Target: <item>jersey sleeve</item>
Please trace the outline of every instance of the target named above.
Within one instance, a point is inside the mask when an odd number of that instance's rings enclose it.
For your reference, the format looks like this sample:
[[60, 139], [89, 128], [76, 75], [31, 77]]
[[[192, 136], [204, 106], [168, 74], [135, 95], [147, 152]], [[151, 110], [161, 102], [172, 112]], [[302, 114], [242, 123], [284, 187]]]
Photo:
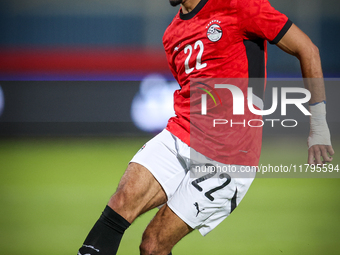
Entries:
[[291, 27], [292, 23], [287, 16], [274, 9], [267, 0], [238, 0], [238, 19], [239, 25], [242, 35], [245, 40], [249, 39], [249, 40], [253, 39], [260, 38], [267, 40], [273, 44], [277, 44], [289, 29]]

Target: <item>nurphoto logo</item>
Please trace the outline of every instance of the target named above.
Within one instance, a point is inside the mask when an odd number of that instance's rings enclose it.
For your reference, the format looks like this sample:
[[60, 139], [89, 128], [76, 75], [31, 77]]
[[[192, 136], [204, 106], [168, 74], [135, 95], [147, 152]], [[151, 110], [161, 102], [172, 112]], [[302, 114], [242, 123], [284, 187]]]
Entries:
[[[294, 119], [272, 119], [268, 118], [264, 120], [260, 116], [268, 116], [273, 114], [277, 109], [280, 102], [280, 116], [287, 116], [287, 106], [291, 105], [299, 110], [304, 116], [310, 116], [311, 114], [303, 104], [308, 103], [311, 97], [311, 93], [306, 89], [302, 87], [271, 87], [272, 92], [271, 97], [272, 102], [270, 108], [264, 110], [263, 94], [265, 83], [262, 90], [257, 87], [248, 86], [248, 79], [230, 79], [225, 81], [234, 81], [234, 83], [221, 83], [222, 79], [211, 79], [208, 81], [197, 81], [193, 83], [192, 90], [200, 92], [200, 103], [197, 98], [190, 102], [194, 105], [200, 104], [200, 116], [214, 116], [210, 118], [212, 127], [220, 125], [227, 125], [231, 127], [238, 125], [252, 127], [261, 127], [266, 123], [274, 127], [276, 122], [280, 122], [282, 127], [294, 127], [298, 125], [298, 121]], [[290, 98], [290, 94], [299, 98]], [[240, 116], [245, 116], [245, 119], [240, 119]], [[230, 117], [238, 117], [234, 119]]]

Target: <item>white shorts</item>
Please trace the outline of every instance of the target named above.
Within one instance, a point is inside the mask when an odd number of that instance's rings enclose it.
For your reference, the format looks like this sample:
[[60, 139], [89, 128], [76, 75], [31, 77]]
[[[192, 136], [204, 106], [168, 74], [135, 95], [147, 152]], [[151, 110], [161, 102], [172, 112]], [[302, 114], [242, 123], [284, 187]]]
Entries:
[[[199, 154], [167, 130], [163, 131], [145, 144], [136, 154], [131, 161], [142, 165], [150, 171], [161, 185], [167, 196], [168, 200], [167, 204], [179, 217], [193, 229], [198, 229], [200, 233], [204, 236], [217, 226], [220, 223], [233, 211], [243, 198], [251, 184], [254, 178], [256, 173], [252, 173], [245, 178], [235, 177], [231, 174], [221, 173], [216, 175], [215, 173], [203, 174], [199, 176], [192, 174], [194, 162], [190, 157], [193, 151]], [[213, 163], [214, 161], [208, 159]]]

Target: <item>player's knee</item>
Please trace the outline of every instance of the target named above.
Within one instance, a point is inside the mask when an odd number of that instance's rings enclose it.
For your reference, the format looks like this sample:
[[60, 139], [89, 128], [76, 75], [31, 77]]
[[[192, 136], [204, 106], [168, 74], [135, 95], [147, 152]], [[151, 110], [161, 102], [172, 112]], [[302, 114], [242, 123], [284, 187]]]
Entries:
[[131, 223], [135, 220], [139, 213], [139, 209], [132, 197], [127, 193], [123, 191], [117, 191], [110, 199], [108, 205], [115, 211]]
[[144, 232], [142, 239], [142, 242], [140, 246], [140, 254], [145, 255], [166, 255], [170, 253], [171, 249], [169, 246], [168, 248], [166, 242], [160, 242], [157, 237], [157, 236], [147, 232]]
[[148, 241], [143, 241], [140, 246], [140, 254], [143, 255], [153, 255], [168, 254], [163, 252], [162, 251], [159, 246], [158, 248], [157, 242], [156, 244], [155, 242], [150, 242], [150, 240]]
[[141, 255], [145, 255], [158, 254], [155, 252], [157, 252], [155, 248], [152, 243], [143, 241], [140, 246], [139, 249], [140, 247], [140, 253]]
[[119, 209], [124, 207], [124, 205], [126, 205], [128, 201], [128, 194], [127, 194], [123, 191], [117, 191], [116, 193], [112, 195], [109, 201], [109, 204], [110, 206], [116, 208], [114, 209]]
[[117, 190], [111, 197], [109, 201], [109, 205], [115, 209], [126, 209], [130, 210], [134, 208], [137, 203], [136, 200], [138, 200], [136, 193], [133, 188], [131, 188], [126, 184], [120, 184]]

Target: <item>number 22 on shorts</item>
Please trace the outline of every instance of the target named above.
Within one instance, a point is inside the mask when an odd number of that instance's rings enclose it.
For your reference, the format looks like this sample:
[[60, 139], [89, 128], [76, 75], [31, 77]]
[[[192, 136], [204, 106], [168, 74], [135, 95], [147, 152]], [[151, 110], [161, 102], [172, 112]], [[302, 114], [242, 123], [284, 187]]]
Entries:
[[[231, 181], [231, 176], [225, 173], [221, 173], [219, 176], [220, 179], [226, 178], [226, 181], [221, 185], [209, 190], [210, 191], [205, 192], [205, 196], [211, 201], [214, 201], [214, 197], [211, 194], [223, 188], [228, 185]], [[212, 168], [213, 170], [209, 173], [199, 178], [198, 178], [191, 182], [191, 183], [198, 191], [202, 192], [203, 190], [203, 189], [199, 184], [199, 183], [207, 180], [216, 175], [216, 168], [211, 164], [206, 164], [206, 167], [213, 166]]]

